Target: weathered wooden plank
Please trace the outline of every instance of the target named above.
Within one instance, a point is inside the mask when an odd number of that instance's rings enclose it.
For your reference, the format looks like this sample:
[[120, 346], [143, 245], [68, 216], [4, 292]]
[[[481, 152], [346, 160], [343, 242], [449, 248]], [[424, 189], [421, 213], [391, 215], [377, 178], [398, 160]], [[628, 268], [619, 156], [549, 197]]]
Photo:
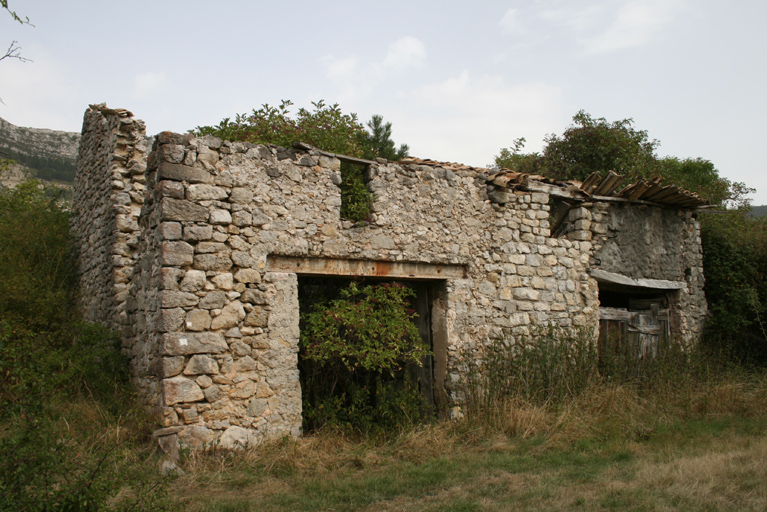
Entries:
[[628, 321], [630, 318], [630, 312], [625, 309], [605, 307], [599, 307], [599, 316], [600, 320]]
[[626, 177], [618, 174], [613, 171], [609, 171], [607, 175], [603, 179], [594, 191], [592, 195], [609, 196], [614, 190]]
[[603, 282], [628, 286], [647, 288], [662, 290], [671, 290], [686, 289], [688, 284], [684, 281], [673, 281], [653, 279], [635, 279], [619, 274], [598, 269], [592, 269], [590, 272], [591, 276], [598, 281]]
[[598, 172], [594, 172], [585, 179], [580, 188], [580, 189], [589, 194], [591, 194], [595, 190], [599, 183], [601, 177]]

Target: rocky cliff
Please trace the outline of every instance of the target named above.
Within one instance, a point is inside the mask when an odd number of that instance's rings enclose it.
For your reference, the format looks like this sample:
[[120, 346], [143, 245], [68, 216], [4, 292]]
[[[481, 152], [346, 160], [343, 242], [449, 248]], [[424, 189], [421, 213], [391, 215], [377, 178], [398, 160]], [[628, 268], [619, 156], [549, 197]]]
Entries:
[[32, 177], [66, 183], [72, 183], [75, 171], [75, 165], [80, 137], [79, 133], [36, 128], [18, 127], [0, 118], [0, 158], [13, 158], [19, 165], [14, 174], [22, 173]]

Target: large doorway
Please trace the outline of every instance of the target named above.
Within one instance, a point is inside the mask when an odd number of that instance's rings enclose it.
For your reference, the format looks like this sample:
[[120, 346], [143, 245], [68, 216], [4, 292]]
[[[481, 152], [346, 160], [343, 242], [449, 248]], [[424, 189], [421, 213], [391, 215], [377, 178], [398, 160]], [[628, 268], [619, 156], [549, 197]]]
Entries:
[[[402, 400], [406, 394], [418, 394], [418, 406], [407, 411], [410, 416], [417, 415], [420, 419], [436, 415], [435, 392], [445, 381], [436, 368], [445, 366], [446, 351], [441, 332], [439, 319], [444, 317], [443, 307], [446, 286], [444, 280], [394, 280], [384, 278], [298, 275], [299, 308], [301, 315], [300, 331], [306, 328], [307, 314], [335, 301], [344, 295], [352, 283], [360, 290], [377, 286], [406, 288], [408, 292], [405, 306], [410, 312], [419, 342], [428, 349], [428, 353], [419, 358], [418, 363], [410, 363], [390, 372], [367, 371], [354, 369], [350, 371], [338, 366], [329, 367], [309, 358], [303, 345], [299, 351], [299, 373], [304, 411], [303, 430], [309, 432], [321, 426], [320, 422], [336, 415], [343, 419], [348, 411], [337, 409], [368, 409], [385, 423], [400, 411], [386, 409], [385, 400]], [[337, 407], [327, 415], [322, 415], [333, 407]], [[388, 328], [383, 321], [380, 329]]]

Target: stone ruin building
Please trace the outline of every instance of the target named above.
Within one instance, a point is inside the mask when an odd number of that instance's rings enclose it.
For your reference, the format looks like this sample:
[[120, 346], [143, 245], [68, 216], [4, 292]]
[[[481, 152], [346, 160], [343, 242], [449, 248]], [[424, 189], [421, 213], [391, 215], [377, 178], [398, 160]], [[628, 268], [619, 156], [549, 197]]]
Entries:
[[[302, 416], [298, 361], [300, 282], [319, 276], [399, 279], [417, 286], [426, 338], [435, 354], [428, 370], [434, 391], [453, 396], [461, 375], [460, 353], [480, 350], [495, 339], [527, 333], [534, 324], [585, 328], [597, 335], [608, 331], [641, 336], [642, 351], [653, 351], [660, 334], [691, 344], [700, 335], [706, 310], [700, 235], [694, 211], [705, 203], [696, 195], [651, 181], [621, 186], [619, 175], [565, 183], [508, 171], [499, 172], [419, 159], [367, 161], [328, 153], [303, 145], [287, 148], [161, 132], [150, 147], [143, 123], [126, 110], [94, 105], [85, 112], [74, 191], [72, 225], [78, 247], [81, 302], [85, 318], [120, 333], [139, 392], [163, 426], [155, 434], [165, 449], [241, 446], [285, 435], [301, 435]], [[341, 219], [340, 163], [363, 164], [368, 187], [374, 198], [369, 224]]]

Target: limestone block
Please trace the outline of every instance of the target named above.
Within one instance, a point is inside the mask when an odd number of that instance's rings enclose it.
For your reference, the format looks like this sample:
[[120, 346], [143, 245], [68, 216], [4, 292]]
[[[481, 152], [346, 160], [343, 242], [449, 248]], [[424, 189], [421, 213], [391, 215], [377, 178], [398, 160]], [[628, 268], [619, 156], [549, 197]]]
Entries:
[[162, 201], [161, 212], [162, 220], [173, 221], [182, 221], [207, 222], [210, 216], [209, 209], [189, 201], [170, 198], [164, 198]]
[[210, 213], [210, 223], [216, 225], [227, 225], [232, 223], [232, 218], [231, 214], [228, 210], [218, 209], [213, 209]]
[[198, 254], [209, 254], [224, 253], [227, 248], [225, 244], [220, 242], [200, 241], [195, 247], [195, 252]]
[[523, 287], [513, 289], [513, 297], [518, 300], [526, 300], [537, 301], [541, 293], [535, 289]]
[[138, 222], [133, 218], [129, 216], [123, 215], [118, 215], [116, 219], [116, 228], [121, 232], [133, 232], [139, 230]]
[[162, 332], [170, 332], [180, 330], [184, 323], [185, 311], [179, 307], [171, 309], [161, 309], [161, 322], [158, 330]]
[[228, 196], [226, 189], [208, 184], [194, 184], [188, 186], [186, 192], [186, 198], [191, 201], [210, 200], [225, 200]]
[[178, 240], [182, 238], [182, 228], [180, 223], [176, 222], [162, 222], [159, 227], [159, 232], [161, 239], [166, 240]]
[[238, 270], [234, 276], [234, 279], [239, 282], [247, 284], [250, 283], [261, 283], [261, 274], [257, 270], [248, 268], [244, 268], [239, 270]]
[[167, 241], [162, 243], [162, 261], [163, 265], [172, 266], [182, 266], [192, 264], [194, 259], [194, 248], [188, 243], [181, 241]]
[[204, 270], [223, 271], [229, 270], [232, 266], [232, 260], [228, 257], [215, 254], [200, 254], [194, 256], [193, 264], [195, 268]]
[[234, 388], [230, 390], [228, 394], [230, 398], [237, 399], [246, 399], [251, 397], [255, 395], [257, 390], [257, 384], [250, 380], [244, 380], [236, 385]]
[[390, 249], [395, 249], [395, 242], [389, 235], [380, 234], [372, 237], [369, 241], [371, 248], [375, 250]]
[[229, 201], [233, 203], [240, 204], [247, 204], [251, 202], [253, 196], [251, 190], [247, 188], [236, 187], [232, 189], [229, 197]]
[[199, 270], [187, 270], [179, 286], [182, 291], [190, 292], [194, 292], [204, 289], [206, 282], [206, 272]]
[[239, 227], [250, 226], [254, 220], [252, 216], [249, 212], [243, 211], [237, 211], [232, 214], [232, 220], [233, 224]]
[[247, 408], [247, 412], [250, 417], [256, 418], [260, 416], [267, 410], [268, 406], [268, 401], [265, 399], [257, 399], [252, 400], [249, 404]]
[[251, 347], [242, 341], [237, 340], [230, 344], [232, 352], [235, 356], [242, 357], [251, 354]]
[[207, 171], [179, 164], [164, 162], [158, 165], [156, 181], [162, 180], [183, 181], [191, 183], [213, 183], [213, 176]]
[[219, 315], [213, 318], [210, 327], [212, 330], [227, 329], [238, 325], [245, 318], [246, 314], [241, 302], [236, 300], [225, 306]]
[[163, 290], [159, 292], [160, 303], [163, 308], [168, 308], [191, 307], [197, 305], [200, 299], [195, 294], [187, 292], [170, 290]]
[[207, 310], [195, 309], [188, 312], [186, 316], [185, 322], [186, 330], [198, 332], [209, 330], [211, 323], [211, 318], [209, 313]]
[[174, 357], [163, 357], [161, 361], [161, 376], [166, 378], [171, 377], [178, 375], [183, 371], [184, 367], [184, 356], [176, 356]]
[[202, 241], [211, 239], [213, 233], [213, 229], [211, 225], [200, 226], [194, 225], [196, 226], [188, 226], [184, 227], [183, 236], [184, 240], [193, 241]]
[[207, 353], [218, 354], [227, 351], [228, 346], [224, 338], [221, 334], [213, 332], [188, 333], [179, 333], [166, 333], [162, 335], [161, 346], [161, 354], [171, 356], [201, 354]]
[[179, 444], [184, 447], [194, 450], [203, 450], [211, 446], [215, 439], [215, 432], [206, 427], [201, 425], [194, 425], [192, 426], [188, 426], [178, 433]]
[[160, 269], [161, 281], [161, 289], [171, 290], [175, 290], [179, 289], [179, 281], [184, 274], [184, 272], [182, 269], [172, 268], [165, 267]]
[[162, 385], [164, 404], [168, 406], [180, 403], [185, 403], [196, 402], [205, 398], [202, 391], [195, 381], [182, 376], [178, 376], [162, 380]]
[[159, 182], [159, 189], [162, 196], [177, 199], [183, 199], [185, 191], [183, 183], [165, 180]]
[[231, 257], [234, 264], [240, 267], [245, 268], [252, 268], [256, 266], [256, 261], [248, 252], [240, 251], [233, 251]]
[[232, 289], [233, 285], [233, 275], [227, 272], [214, 276], [211, 280], [218, 288], [227, 291]]
[[268, 318], [268, 312], [262, 308], [256, 307], [248, 314], [244, 321], [244, 325], [254, 327], [263, 327], [267, 326]]
[[270, 293], [264, 291], [251, 289], [247, 289], [240, 298], [241, 301], [247, 303], [260, 305], [264, 305], [269, 303], [270, 299], [274, 296], [274, 292]]
[[215, 385], [211, 385], [210, 387], [206, 388], [203, 392], [206, 400], [211, 403], [215, 402], [221, 399], [224, 395], [219, 386]]
[[212, 385], [212, 379], [206, 375], [199, 375], [195, 380], [200, 387], [204, 389], [206, 389]]
[[227, 298], [224, 292], [220, 291], [209, 292], [200, 302], [198, 306], [202, 309], [207, 309], [207, 310], [223, 308], [226, 303]]
[[260, 439], [258, 435], [255, 431], [237, 426], [231, 426], [224, 431], [218, 441], [218, 447], [229, 450], [251, 448], [257, 446]]
[[235, 361], [234, 366], [234, 370], [241, 373], [256, 370], [256, 362], [249, 356], [245, 356]]
[[212, 151], [205, 151], [201, 152], [198, 152], [197, 161], [202, 163], [205, 168], [209, 170], [213, 170], [215, 165], [219, 161], [219, 156], [218, 152]]
[[219, 370], [218, 363], [212, 357], [205, 355], [194, 355], [187, 364], [184, 370], [184, 375], [202, 375], [200, 374], [213, 375], [218, 374]]

